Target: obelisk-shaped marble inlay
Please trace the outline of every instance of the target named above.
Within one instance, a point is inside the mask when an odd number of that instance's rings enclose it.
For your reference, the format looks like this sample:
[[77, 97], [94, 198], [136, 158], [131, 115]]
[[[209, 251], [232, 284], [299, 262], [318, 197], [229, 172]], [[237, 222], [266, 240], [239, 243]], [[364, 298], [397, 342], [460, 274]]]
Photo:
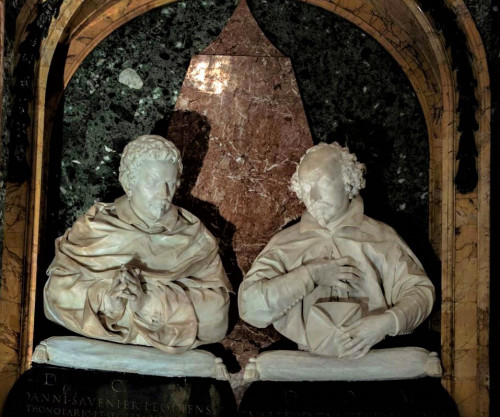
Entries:
[[[302, 212], [301, 204], [289, 189], [289, 181], [301, 156], [313, 143], [290, 59], [283, 56], [269, 41], [261, 31], [248, 8], [245, 0], [240, 0], [238, 7], [225, 28], [218, 37], [203, 53], [192, 58], [176, 106], [177, 113], [191, 114], [203, 119], [208, 133], [208, 144], [200, 171], [191, 193], [195, 198], [216, 205], [221, 216], [236, 228], [232, 237], [232, 245], [239, 267], [246, 272], [256, 256], [275, 233]], [[203, 218], [202, 213], [194, 213]]]

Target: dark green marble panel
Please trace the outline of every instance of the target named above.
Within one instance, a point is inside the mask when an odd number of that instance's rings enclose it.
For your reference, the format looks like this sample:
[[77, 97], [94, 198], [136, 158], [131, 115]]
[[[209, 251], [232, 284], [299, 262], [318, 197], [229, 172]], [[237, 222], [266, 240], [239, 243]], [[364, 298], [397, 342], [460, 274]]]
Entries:
[[[257, 20], [272, 42], [286, 55], [291, 57], [315, 141], [339, 141], [348, 145], [368, 167], [368, 187], [364, 193], [368, 213], [396, 226], [407, 224], [409, 219], [424, 233], [427, 227], [428, 181], [428, 144], [425, 123], [416, 96], [402, 71], [382, 47], [352, 24], [325, 10], [294, 0], [251, 0], [249, 4]], [[96, 200], [110, 200], [120, 192], [116, 176], [119, 154], [125, 143], [138, 134], [154, 131], [164, 133], [190, 58], [210, 42], [224, 25], [234, 7], [233, 2], [195, 1], [177, 3], [145, 14], [115, 32], [98, 46], [77, 71], [66, 91], [62, 129], [60, 186], [57, 206], [53, 206], [51, 216], [61, 233], [87, 208]], [[119, 75], [126, 68], [134, 69], [144, 84], [141, 89], [133, 89], [119, 82]], [[58, 181], [58, 173], [54, 173], [53, 185]], [[411, 237], [403, 228], [400, 233]]]

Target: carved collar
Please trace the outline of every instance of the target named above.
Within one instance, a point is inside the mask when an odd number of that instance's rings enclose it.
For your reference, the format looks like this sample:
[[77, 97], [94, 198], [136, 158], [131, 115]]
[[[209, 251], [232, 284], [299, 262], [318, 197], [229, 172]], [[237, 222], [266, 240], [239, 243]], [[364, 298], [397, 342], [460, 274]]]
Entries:
[[334, 220], [327, 225], [326, 228], [321, 226], [313, 216], [308, 211], [304, 212], [300, 222], [300, 233], [308, 231], [321, 231], [333, 234], [338, 230], [344, 227], [360, 227], [364, 213], [364, 206], [362, 197], [358, 195], [352, 199], [346, 212], [338, 219]]
[[115, 209], [118, 216], [123, 221], [135, 226], [141, 230], [148, 233], [158, 233], [165, 230], [172, 231], [176, 224], [179, 216], [178, 209], [175, 205], [172, 204], [166, 214], [161, 218], [151, 227], [138, 216], [134, 211], [126, 195], [125, 195], [115, 200]]

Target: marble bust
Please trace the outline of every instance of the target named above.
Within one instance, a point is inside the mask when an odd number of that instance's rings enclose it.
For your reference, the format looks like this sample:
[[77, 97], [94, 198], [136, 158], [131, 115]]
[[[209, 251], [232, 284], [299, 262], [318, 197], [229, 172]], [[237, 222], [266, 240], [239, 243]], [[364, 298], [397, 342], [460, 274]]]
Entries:
[[44, 306], [46, 317], [80, 335], [117, 343], [152, 346], [169, 353], [182, 353], [199, 345], [216, 342], [222, 339], [227, 331], [230, 284], [221, 264], [216, 240], [193, 214], [171, 203], [183, 169], [179, 150], [169, 141], [156, 135], [144, 135], [130, 142], [124, 149], [120, 163], [119, 180], [126, 194], [111, 203], [96, 203], [68, 229], [64, 235], [56, 240], [55, 257], [47, 271], [49, 277], [44, 290]]
[[435, 296], [434, 288], [419, 261], [405, 243], [391, 227], [364, 215], [362, 199], [359, 192], [365, 185], [363, 164], [357, 161], [356, 156], [336, 143], [322, 143], [309, 149], [302, 158], [292, 179], [291, 186], [307, 208], [300, 222], [277, 233], [255, 260], [240, 287], [238, 299], [241, 319], [261, 329], [272, 324], [280, 333], [298, 344], [301, 350], [330, 357], [356, 359], [365, 356], [373, 346], [389, 335], [394, 336], [412, 332], [430, 314]]

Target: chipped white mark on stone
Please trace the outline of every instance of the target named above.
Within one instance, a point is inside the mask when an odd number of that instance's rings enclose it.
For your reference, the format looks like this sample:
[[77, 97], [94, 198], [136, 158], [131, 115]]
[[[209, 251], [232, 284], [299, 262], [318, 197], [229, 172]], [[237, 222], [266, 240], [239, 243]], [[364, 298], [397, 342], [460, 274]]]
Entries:
[[373, 109], [377, 109], [380, 105], [380, 104], [378, 101], [373, 107]]
[[101, 66], [106, 60], [101, 58], [101, 60], [100, 58], [96, 64], [96, 66]]
[[100, 170], [100, 166], [98, 166], [95, 168], [95, 172], [96, 171]]
[[110, 161], [110, 157], [107, 155], [106, 154], [103, 158], [104, 161], [109, 162]]
[[400, 159], [406, 159], [406, 155], [401, 153], [400, 156], [399, 154]]
[[113, 153], [117, 152], [115, 151], [111, 148], [105, 145], [104, 146], [105, 151], [109, 153], [110, 152], [115, 152]]
[[81, 162], [77, 160], [72, 160], [71, 162], [78, 165], [81, 165]]
[[406, 203], [403, 203], [399, 205], [399, 210], [403, 211], [404, 210], [406, 209]]
[[60, 190], [62, 194], [66, 194], [67, 192], [67, 191], [64, 187], [60, 186]]
[[405, 182], [407, 180], [403, 178], [399, 179], [398, 178], [398, 183], [401, 184]]
[[143, 82], [138, 73], [134, 70], [130, 68], [127, 68], [122, 71], [119, 76], [119, 82], [133, 89], [141, 89], [143, 86]]
[[152, 92], [152, 96], [153, 100], [155, 100], [159, 99], [162, 95], [162, 91], [160, 87], [155, 87]]
[[425, 192], [421, 194], [420, 198], [423, 200], [427, 198], [428, 194], [428, 192]]
[[362, 90], [364, 94], [365, 93], [368, 91], [368, 87], [366, 86], [364, 86]]
[[402, 170], [402, 168], [400, 167], [398, 167], [397, 172], [397, 174], [400, 174]]

